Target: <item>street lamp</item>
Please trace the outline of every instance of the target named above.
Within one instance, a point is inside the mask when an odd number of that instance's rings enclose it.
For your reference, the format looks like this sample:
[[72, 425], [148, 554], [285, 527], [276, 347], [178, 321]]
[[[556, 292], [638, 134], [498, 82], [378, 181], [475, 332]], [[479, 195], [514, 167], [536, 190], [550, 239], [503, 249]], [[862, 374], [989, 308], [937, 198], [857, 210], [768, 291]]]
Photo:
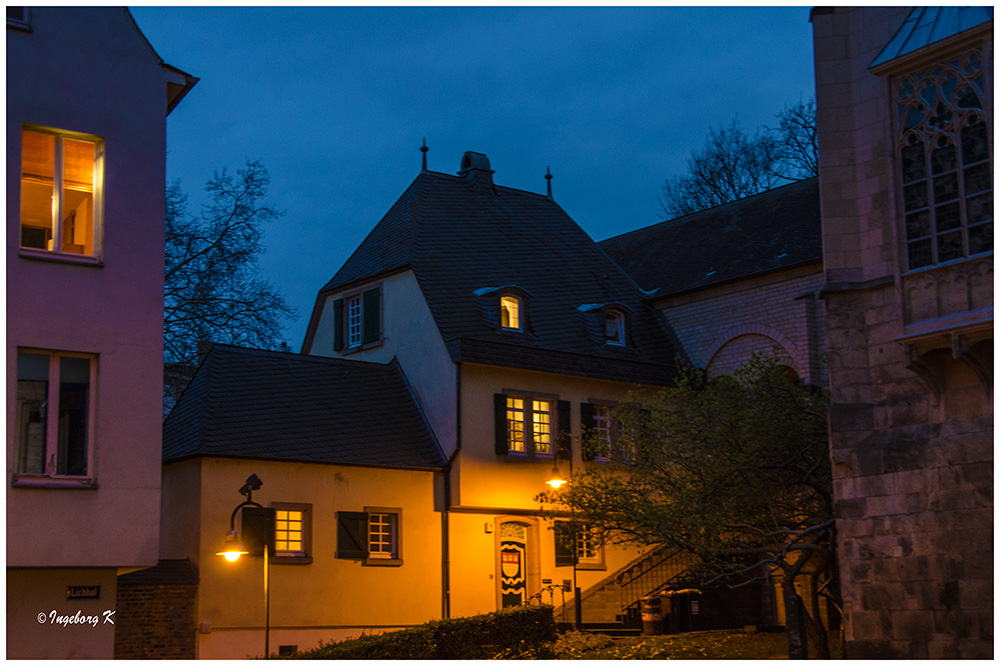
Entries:
[[[546, 483], [555, 490], [568, 483], [568, 479], [561, 474], [558, 465], [558, 459], [560, 455], [564, 455], [568, 461], [568, 465], [570, 476], [572, 475], [572, 456], [569, 444], [569, 435], [561, 432], [556, 444], [553, 469]], [[571, 550], [572, 556], [572, 582], [574, 597], [574, 628], [579, 632], [582, 628], [582, 622], [581, 591], [577, 583], [577, 565], [578, 557], [575, 516], [575, 512], [571, 507], [571, 523], [573, 527]]]
[[[235, 507], [231, 515], [230, 528], [223, 546], [217, 553], [230, 562], [236, 562], [241, 555], [249, 554], [247, 547], [252, 540], [254, 546], [261, 545], [264, 561], [263, 582], [264, 604], [265, 609], [264, 658], [269, 659], [269, 578], [270, 556], [274, 531], [274, 509], [267, 509], [252, 499], [252, 492], [259, 489], [263, 483], [256, 474], [252, 474], [238, 491], [247, 498]], [[244, 512], [241, 524], [244, 530], [244, 540], [241, 541], [235, 527], [235, 518], [242, 508]]]

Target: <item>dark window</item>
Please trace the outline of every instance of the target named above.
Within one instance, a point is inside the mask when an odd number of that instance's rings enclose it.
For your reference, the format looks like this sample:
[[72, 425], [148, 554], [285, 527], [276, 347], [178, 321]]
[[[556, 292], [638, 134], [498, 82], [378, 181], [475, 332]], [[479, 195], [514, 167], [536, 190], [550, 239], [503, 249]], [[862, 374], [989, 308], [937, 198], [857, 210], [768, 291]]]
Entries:
[[360, 349], [382, 341], [381, 285], [374, 288], [348, 295], [334, 300], [333, 304], [334, 316], [334, 350], [339, 352], [345, 349]]

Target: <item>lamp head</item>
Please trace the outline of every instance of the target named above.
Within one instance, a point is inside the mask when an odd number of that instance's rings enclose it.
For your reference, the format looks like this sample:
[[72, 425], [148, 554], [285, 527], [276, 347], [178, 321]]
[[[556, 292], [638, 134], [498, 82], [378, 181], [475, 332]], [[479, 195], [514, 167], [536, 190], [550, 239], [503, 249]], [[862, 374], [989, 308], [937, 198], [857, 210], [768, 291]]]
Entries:
[[239, 541], [236, 530], [231, 530], [227, 536], [224, 544], [217, 554], [225, 557], [227, 561], [234, 562], [238, 560], [240, 556], [249, 553], [242, 545]]
[[550, 486], [555, 489], [559, 488], [568, 481], [564, 478], [563, 478], [557, 466], [554, 466], [551, 473], [550, 478], [545, 482]]

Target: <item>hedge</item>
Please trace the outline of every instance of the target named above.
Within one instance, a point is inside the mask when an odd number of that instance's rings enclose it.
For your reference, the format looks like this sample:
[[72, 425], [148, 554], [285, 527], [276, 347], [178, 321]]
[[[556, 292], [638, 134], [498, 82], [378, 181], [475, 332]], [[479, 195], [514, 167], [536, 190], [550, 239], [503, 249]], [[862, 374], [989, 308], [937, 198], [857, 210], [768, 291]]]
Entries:
[[314, 649], [280, 656], [289, 659], [327, 659], [350, 660], [376, 659], [490, 659], [500, 656], [510, 658], [529, 653], [543, 657], [547, 645], [555, 641], [557, 635], [552, 605], [512, 607], [492, 613], [468, 617], [433, 621], [409, 629], [324, 644]]

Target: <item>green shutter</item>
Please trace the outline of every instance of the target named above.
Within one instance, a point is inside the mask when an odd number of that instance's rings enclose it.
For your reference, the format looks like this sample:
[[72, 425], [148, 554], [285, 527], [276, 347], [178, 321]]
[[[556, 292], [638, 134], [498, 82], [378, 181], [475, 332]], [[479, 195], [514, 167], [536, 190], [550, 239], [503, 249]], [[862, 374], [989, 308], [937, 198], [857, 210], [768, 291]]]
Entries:
[[363, 316], [362, 343], [366, 344], [378, 341], [382, 338], [381, 327], [380, 288], [376, 288], [364, 292], [362, 303]]
[[581, 425], [581, 437], [584, 439], [582, 447], [583, 460], [588, 461], [595, 459], [594, 445], [585, 441], [592, 430], [594, 423], [593, 419], [594, 409], [594, 405], [590, 403], [580, 403]]
[[563, 521], [554, 522], [555, 560], [555, 567], [568, 566], [574, 565], [574, 542], [572, 529], [570, 523]]
[[494, 395], [495, 429], [495, 453], [498, 455], [507, 455], [508, 451], [508, 434], [507, 411], [507, 395], [500, 393]]
[[344, 346], [344, 303], [343, 299], [336, 299], [333, 304], [334, 312], [334, 351], [341, 351]]
[[337, 520], [337, 549], [334, 557], [344, 559], [363, 559], [368, 557], [368, 514], [363, 512], [336, 512]]
[[557, 404], [557, 418], [558, 430], [557, 441], [560, 447], [565, 449], [567, 455], [572, 456], [571, 443], [572, 442], [571, 435], [572, 428], [571, 423], [571, 403], [568, 401], [560, 400]]

